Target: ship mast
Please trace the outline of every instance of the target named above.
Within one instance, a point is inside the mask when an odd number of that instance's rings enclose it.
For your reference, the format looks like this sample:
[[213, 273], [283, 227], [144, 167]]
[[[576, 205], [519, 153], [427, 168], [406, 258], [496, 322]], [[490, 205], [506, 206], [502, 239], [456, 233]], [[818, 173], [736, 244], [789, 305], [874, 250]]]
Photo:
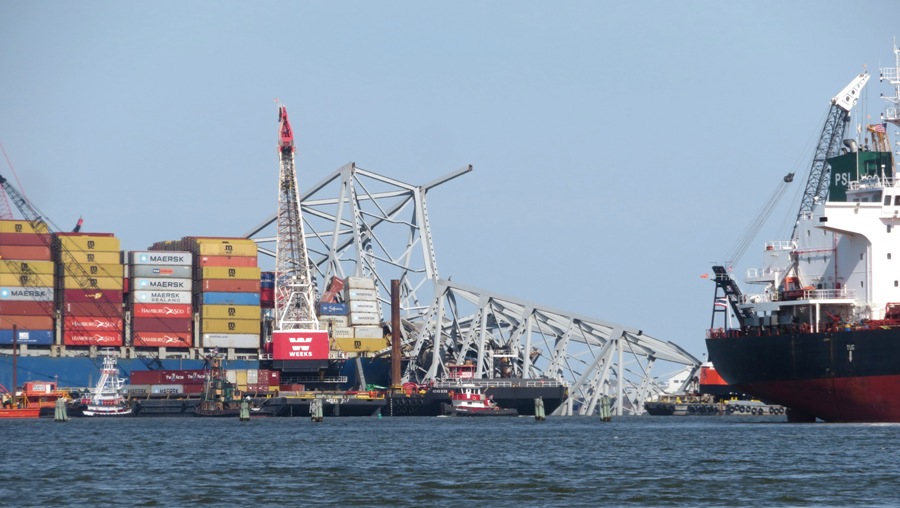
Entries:
[[278, 149], [280, 164], [279, 191], [277, 223], [275, 281], [275, 330], [319, 330], [319, 325], [314, 311], [315, 295], [315, 287], [312, 280], [304, 233], [304, 228], [295, 168], [293, 133], [288, 118], [286, 107], [279, 104], [279, 136]]

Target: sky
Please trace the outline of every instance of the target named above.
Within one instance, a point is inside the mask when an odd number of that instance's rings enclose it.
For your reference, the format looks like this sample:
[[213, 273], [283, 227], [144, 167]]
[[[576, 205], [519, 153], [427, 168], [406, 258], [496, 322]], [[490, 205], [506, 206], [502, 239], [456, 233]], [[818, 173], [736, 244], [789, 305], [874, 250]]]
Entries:
[[895, 65], [892, 50], [900, 7], [896, 1], [646, 1], [264, 2], [23, 2], [0, 0], [0, 140], [15, 173], [3, 159], [0, 168], [60, 230], [69, 230], [82, 215], [86, 232], [115, 232], [125, 250], [141, 250], [155, 242], [189, 236], [240, 236], [277, 211], [276, 98], [288, 107], [296, 139], [298, 176], [301, 191], [348, 162], [411, 184], [423, 184], [471, 163], [474, 171], [429, 192], [429, 215], [441, 276], [495, 293], [640, 329], [703, 358], [714, 293], [714, 283], [699, 277], [731, 252], [787, 172], [797, 172], [793, 187], [743, 258], [733, 263], [736, 275], [760, 264], [763, 241], [787, 240], [831, 98], [866, 68], [873, 76], [858, 107], [876, 119], [889, 88], [878, 83], [878, 68]]

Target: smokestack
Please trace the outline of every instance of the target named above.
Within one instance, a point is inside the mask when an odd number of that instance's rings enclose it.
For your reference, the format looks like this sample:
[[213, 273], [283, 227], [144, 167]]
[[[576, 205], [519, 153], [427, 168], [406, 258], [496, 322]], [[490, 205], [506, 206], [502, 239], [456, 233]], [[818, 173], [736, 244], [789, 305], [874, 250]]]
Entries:
[[391, 282], [391, 332], [392, 336], [391, 361], [391, 380], [392, 388], [399, 389], [402, 381], [401, 376], [401, 356], [400, 343], [401, 339], [400, 326], [400, 280], [393, 279]]

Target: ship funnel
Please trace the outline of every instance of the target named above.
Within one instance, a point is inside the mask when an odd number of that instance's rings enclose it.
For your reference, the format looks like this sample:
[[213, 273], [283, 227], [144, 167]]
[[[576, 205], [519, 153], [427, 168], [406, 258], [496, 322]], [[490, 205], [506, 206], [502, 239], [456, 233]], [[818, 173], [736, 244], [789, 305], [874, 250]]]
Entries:
[[843, 144], [848, 148], [851, 153], [856, 153], [858, 150], [858, 146], [856, 141], [852, 139], [845, 139], [844, 141], [843, 139]]

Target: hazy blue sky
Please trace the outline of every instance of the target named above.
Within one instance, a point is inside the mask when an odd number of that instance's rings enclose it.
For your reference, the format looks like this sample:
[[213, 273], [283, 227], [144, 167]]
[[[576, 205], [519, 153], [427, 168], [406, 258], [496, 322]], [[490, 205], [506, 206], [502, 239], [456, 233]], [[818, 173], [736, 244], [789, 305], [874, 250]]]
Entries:
[[876, 118], [881, 109], [877, 67], [893, 63], [891, 46], [900, 16], [900, 2], [774, 1], [492, 2], [0, 2], [0, 137], [28, 197], [61, 228], [69, 228], [83, 214], [86, 231], [116, 233], [127, 251], [183, 236], [239, 236], [276, 211], [276, 96], [288, 106], [297, 138], [301, 189], [348, 162], [419, 185], [470, 163], [475, 171], [430, 193], [429, 210], [442, 276], [494, 292], [635, 327], [703, 356], [714, 285], [698, 276], [728, 253], [788, 170], [800, 174], [788, 197], [794, 199], [753, 244], [735, 272], [758, 265], [764, 240], [787, 239], [813, 151], [832, 96], [867, 66], [873, 75], [863, 107]]

